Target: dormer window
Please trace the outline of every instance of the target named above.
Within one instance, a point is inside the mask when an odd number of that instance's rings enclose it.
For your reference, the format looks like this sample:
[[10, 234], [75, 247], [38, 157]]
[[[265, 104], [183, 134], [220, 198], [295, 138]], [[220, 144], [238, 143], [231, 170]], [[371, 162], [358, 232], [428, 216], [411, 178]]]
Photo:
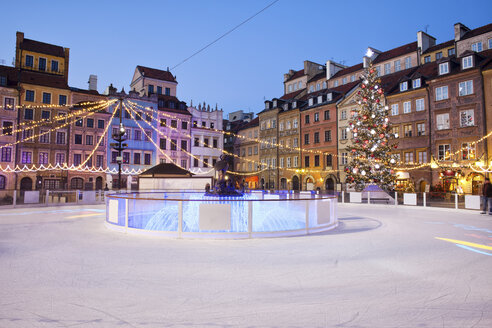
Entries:
[[401, 82], [400, 85], [400, 91], [404, 91], [408, 90], [408, 83], [406, 80], [405, 82]]
[[277, 106], [277, 100], [274, 100], [273, 103], [273, 108], [276, 108]]
[[309, 89], [310, 94], [311, 93], [314, 92], [314, 87], [312, 84]]
[[317, 100], [318, 104], [319, 104], [323, 102], [321, 94], [319, 97], [318, 95], [318, 102]]
[[314, 98], [309, 98], [308, 104], [310, 105], [308, 106], [313, 106], [314, 100]]
[[443, 63], [439, 64], [439, 75], [441, 75], [449, 73], [449, 63]]
[[463, 58], [462, 59], [462, 69], [465, 69], [473, 67], [473, 61], [472, 56], [468, 56]]
[[338, 87], [339, 83], [339, 80], [335, 80], [334, 83], [334, 87]]
[[7, 77], [5, 76], [0, 76], [0, 86], [6, 86], [7, 84]]
[[270, 102], [265, 102], [265, 109], [270, 109]]
[[327, 96], [327, 101], [331, 101], [332, 99], [332, 93], [328, 93]]
[[413, 81], [413, 87], [414, 89], [422, 87], [421, 86], [421, 79], [419, 78], [415, 79]]
[[296, 108], [297, 106], [297, 104], [295, 100], [293, 103], [292, 101], [292, 108]]

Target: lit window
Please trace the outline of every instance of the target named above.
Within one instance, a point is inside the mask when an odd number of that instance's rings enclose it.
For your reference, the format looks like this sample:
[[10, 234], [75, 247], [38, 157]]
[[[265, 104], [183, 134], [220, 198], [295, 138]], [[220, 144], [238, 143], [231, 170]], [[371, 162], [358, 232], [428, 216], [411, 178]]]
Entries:
[[474, 126], [474, 110], [472, 109], [468, 109], [470, 110], [464, 110], [460, 111], [460, 125], [461, 127]]
[[436, 115], [436, 122], [437, 130], [441, 130], [448, 129], [450, 128], [449, 113], [443, 113], [445, 114], [440, 114]]
[[475, 144], [469, 143], [462, 143], [462, 148], [461, 146], [462, 152], [462, 160], [466, 160], [475, 159], [476, 157], [476, 148]]
[[413, 163], [413, 152], [407, 152], [403, 155], [405, 155], [405, 163]]
[[451, 149], [449, 144], [443, 144], [438, 146], [438, 160], [449, 160], [450, 158], [450, 151]]
[[461, 82], [459, 84], [459, 96], [463, 96], [473, 94], [473, 81], [471, 80], [467, 81]]

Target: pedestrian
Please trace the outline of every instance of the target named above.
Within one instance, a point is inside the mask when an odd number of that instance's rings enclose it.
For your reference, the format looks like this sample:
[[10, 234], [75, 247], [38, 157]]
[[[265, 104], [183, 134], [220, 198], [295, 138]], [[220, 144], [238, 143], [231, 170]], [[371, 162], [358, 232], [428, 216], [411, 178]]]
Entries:
[[484, 183], [482, 187], [482, 192], [483, 206], [481, 214], [486, 214], [488, 211], [489, 215], [492, 215], [492, 209], [491, 211], [492, 201], [492, 186], [490, 182], [489, 178], [485, 178]]

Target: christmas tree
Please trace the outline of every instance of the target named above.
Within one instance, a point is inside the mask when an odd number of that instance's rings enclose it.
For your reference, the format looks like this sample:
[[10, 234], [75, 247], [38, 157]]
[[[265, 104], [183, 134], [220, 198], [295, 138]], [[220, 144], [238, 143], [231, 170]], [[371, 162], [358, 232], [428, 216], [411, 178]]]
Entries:
[[391, 129], [388, 117], [388, 107], [383, 105], [384, 92], [380, 85], [381, 81], [378, 77], [377, 71], [370, 62], [361, 77], [361, 88], [356, 97], [358, 108], [353, 113], [346, 132], [352, 131], [354, 138], [354, 144], [350, 147], [347, 150], [351, 159], [345, 170], [347, 174], [346, 182], [352, 184], [356, 184], [356, 189], [360, 190], [367, 184], [374, 183], [387, 190], [391, 189], [395, 180], [395, 175], [392, 167], [396, 162], [395, 156], [391, 154], [392, 150], [398, 146], [396, 144], [390, 145], [390, 140], [398, 136], [391, 133]]

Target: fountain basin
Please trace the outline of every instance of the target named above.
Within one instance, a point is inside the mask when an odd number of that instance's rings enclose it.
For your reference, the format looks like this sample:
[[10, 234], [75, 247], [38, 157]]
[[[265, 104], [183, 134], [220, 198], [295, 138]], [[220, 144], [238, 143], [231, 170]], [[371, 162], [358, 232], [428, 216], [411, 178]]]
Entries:
[[199, 192], [170, 191], [166, 192], [137, 192], [113, 194], [106, 195], [106, 226], [111, 229], [123, 232], [157, 235], [180, 238], [215, 238], [224, 239], [274, 237], [303, 235], [330, 230], [338, 226], [337, 213], [337, 196], [317, 195], [309, 192], [297, 194], [291, 193], [277, 193], [273, 194], [262, 192], [245, 193], [242, 197], [232, 196], [212, 196]]

